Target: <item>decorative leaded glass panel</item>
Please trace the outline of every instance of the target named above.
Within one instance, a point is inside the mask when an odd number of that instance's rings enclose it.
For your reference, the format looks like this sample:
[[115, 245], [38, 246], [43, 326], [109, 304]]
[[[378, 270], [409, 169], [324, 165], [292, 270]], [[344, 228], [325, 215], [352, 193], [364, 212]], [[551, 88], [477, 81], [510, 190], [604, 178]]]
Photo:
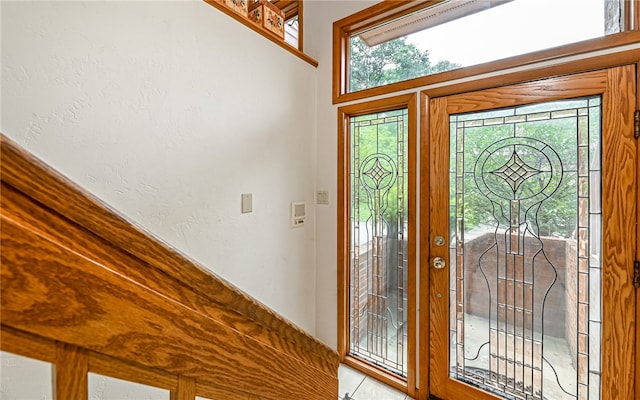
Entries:
[[506, 399], [600, 400], [601, 271], [600, 250], [601, 212], [600, 171], [601, 100], [597, 96], [475, 113], [450, 116], [451, 153], [450, 166], [450, 272], [450, 376]]
[[351, 188], [350, 223], [351, 228], [350, 253], [350, 353], [404, 377], [407, 375], [407, 292], [407, 212], [408, 178], [407, 156], [408, 138], [407, 109], [356, 116], [350, 119]]

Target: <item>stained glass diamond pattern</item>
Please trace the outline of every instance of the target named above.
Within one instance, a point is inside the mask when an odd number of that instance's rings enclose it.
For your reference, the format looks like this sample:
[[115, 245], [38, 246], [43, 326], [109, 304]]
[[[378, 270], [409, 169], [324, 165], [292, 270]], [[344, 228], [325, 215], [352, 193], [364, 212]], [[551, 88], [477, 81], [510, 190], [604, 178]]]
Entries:
[[[600, 249], [589, 250], [601, 241], [599, 229], [602, 223], [600, 209], [592, 210], [592, 203], [601, 202], [600, 185], [590, 182], [600, 177], [601, 111], [598, 107], [583, 107], [590, 99], [572, 99], [512, 108], [503, 125], [496, 125], [494, 115], [507, 115], [506, 109], [464, 115], [464, 125], [461, 130], [459, 116], [450, 115], [451, 142], [464, 144], [449, 155], [451, 203], [450, 212], [450, 235], [457, 238], [450, 248], [453, 263], [450, 274], [450, 303], [449, 376], [506, 400], [600, 400], [601, 347], [602, 337], [600, 316], [601, 308]], [[559, 205], [568, 211], [562, 225], [557, 217]], [[590, 113], [588, 127], [581, 121], [583, 108]], [[549, 110], [547, 119], [541, 119], [540, 108]], [[588, 133], [580, 137], [580, 129], [588, 129]]]
[[502, 167], [490, 172], [491, 173], [502, 178], [509, 184], [513, 191], [515, 193], [521, 184], [528, 179], [542, 172], [542, 171], [529, 166], [524, 162], [514, 150], [511, 157]]
[[381, 163], [379, 159], [377, 159], [372, 167], [368, 170], [363, 173], [372, 179], [376, 183], [376, 188], [380, 188], [382, 182], [386, 177], [392, 173], [392, 172], [384, 168]]

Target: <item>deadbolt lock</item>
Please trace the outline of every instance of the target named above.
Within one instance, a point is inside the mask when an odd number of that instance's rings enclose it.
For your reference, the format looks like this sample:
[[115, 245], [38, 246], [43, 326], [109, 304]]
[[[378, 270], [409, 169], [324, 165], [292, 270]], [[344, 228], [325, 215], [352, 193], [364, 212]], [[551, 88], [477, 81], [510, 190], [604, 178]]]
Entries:
[[445, 259], [441, 257], [435, 257], [433, 260], [433, 265], [435, 269], [441, 269], [445, 268], [446, 264]]

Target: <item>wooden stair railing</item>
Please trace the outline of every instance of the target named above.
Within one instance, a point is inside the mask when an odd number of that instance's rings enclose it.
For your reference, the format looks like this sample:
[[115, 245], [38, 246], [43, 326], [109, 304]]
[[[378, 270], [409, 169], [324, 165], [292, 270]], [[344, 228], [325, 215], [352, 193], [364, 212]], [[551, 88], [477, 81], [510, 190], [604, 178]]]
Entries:
[[0, 349], [56, 364], [56, 399], [75, 399], [86, 391], [86, 372], [94, 372], [171, 390], [173, 399], [193, 399], [196, 395], [218, 400], [235, 399], [336, 399], [338, 392], [338, 354], [261, 304], [135, 226], [2, 135], [0, 139], [1, 216]]

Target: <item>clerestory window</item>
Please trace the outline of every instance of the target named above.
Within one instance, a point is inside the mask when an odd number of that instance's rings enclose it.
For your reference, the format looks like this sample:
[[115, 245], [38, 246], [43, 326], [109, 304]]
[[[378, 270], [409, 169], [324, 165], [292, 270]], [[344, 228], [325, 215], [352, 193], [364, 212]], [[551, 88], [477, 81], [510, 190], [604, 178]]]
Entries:
[[384, 2], [335, 23], [334, 34], [339, 38], [340, 48], [334, 50], [335, 73], [334, 100], [343, 95], [485, 63], [597, 38], [635, 28], [633, 21], [633, 2], [621, 0], [434, 0], [414, 2]]

